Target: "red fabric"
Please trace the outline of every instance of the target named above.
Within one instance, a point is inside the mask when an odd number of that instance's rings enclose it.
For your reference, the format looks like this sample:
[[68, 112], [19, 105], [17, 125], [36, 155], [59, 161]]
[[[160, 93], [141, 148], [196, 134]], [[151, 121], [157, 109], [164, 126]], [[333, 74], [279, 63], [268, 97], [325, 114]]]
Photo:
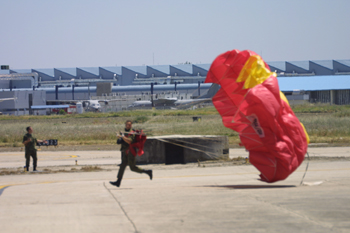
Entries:
[[218, 83], [222, 87], [212, 99], [214, 105], [222, 117], [223, 124], [227, 127], [232, 129], [238, 132], [242, 143], [249, 152], [249, 160], [261, 173], [261, 180], [267, 182], [274, 182], [285, 179], [303, 162], [307, 149], [307, 142], [304, 130], [288, 104], [280, 98], [280, 93], [277, 78], [272, 75], [262, 83], [248, 89], [243, 88], [244, 83], [238, 83], [236, 82], [241, 70], [245, 63], [251, 55], [256, 55], [254, 52], [246, 50], [241, 52], [237, 50], [233, 50], [220, 55], [215, 59], [210, 68], [205, 83]]
[[[144, 135], [142, 130], [140, 131], [137, 130], [133, 132], [136, 133], [135, 138], [136, 138], [135, 142], [129, 145], [129, 149], [131, 153], [135, 156], [137, 155], [140, 156], [144, 154], [143, 147], [144, 149], [144, 144], [147, 138], [145, 134]], [[136, 154], [135, 148], [138, 148], [137, 152]]]

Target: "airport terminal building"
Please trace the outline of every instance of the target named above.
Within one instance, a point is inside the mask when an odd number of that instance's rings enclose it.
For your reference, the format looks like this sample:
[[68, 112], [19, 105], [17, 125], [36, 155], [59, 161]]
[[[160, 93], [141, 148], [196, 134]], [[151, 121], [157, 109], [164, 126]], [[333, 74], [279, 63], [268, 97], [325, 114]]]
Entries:
[[[0, 75], [0, 98], [16, 98], [15, 100], [0, 102], [0, 112], [18, 115], [27, 114], [33, 114], [32, 106], [45, 105], [51, 102], [62, 100], [72, 100], [76, 101], [93, 99], [108, 100], [119, 100], [114, 103], [104, 107], [104, 111], [118, 111], [126, 109], [134, 101], [155, 98], [155, 96], [183, 98], [196, 98], [206, 94], [211, 86], [211, 84], [204, 83], [206, 76], [211, 64], [181, 64], [175, 65], [134, 66], [108, 67], [88, 67], [40, 69], [12, 69], [8, 66], [1, 66]], [[271, 62], [267, 62], [271, 70], [277, 73], [280, 90], [285, 93], [291, 104], [299, 104], [305, 102], [339, 104], [350, 104], [350, 60], [323, 60], [321, 61]], [[36, 114], [46, 114], [46, 109], [36, 110]]]

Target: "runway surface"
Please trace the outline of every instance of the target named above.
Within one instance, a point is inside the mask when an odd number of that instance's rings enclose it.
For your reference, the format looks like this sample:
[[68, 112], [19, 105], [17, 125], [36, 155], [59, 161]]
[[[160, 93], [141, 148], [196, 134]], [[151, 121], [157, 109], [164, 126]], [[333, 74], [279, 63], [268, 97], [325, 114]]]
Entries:
[[[120, 188], [110, 185], [108, 181], [115, 180], [121, 152], [111, 151], [76, 151], [54, 152], [44, 151], [38, 152], [38, 168], [42, 171], [0, 176], [0, 222], [1, 232], [156, 232], [350, 232], [350, 164], [348, 147], [338, 147], [336, 148], [309, 148], [309, 154], [317, 159], [304, 162], [293, 174], [284, 181], [268, 184], [257, 180], [259, 173], [254, 166], [247, 164], [238, 166], [220, 163], [173, 165], [146, 165], [141, 167], [153, 170], [154, 177], [151, 181], [146, 174], [138, 174], [127, 169]], [[0, 154], [1, 169], [24, 169], [24, 152], [5, 152]], [[95, 164], [101, 167], [101, 171], [84, 172], [72, 168]], [[230, 158], [248, 156], [247, 152], [240, 149], [230, 149]], [[44, 167], [66, 169], [65, 172], [52, 173], [43, 171]], [[308, 169], [302, 186], [300, 183], [308, 163]]]

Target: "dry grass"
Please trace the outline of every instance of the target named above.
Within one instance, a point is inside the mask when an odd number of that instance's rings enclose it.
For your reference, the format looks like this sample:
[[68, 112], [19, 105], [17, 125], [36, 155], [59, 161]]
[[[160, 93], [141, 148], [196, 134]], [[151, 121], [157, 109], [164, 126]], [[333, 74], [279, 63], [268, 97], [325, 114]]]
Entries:
[[[24, 116], [18, 117], [0, 116], [1, 127], [0, 142], [0, 147], [22, 147], [22, 138], [25, 133], [26, 126], [32, 126], [34, 130], [34, 135], [39, 139], [58, 139], [59, 145], [110, 145], [115, 144], [116, 140], [115, 133], [124, 129], [124, 122], [128, 119], [134, 120], [133, 128], [137, 129], [142, 128], [150, 136], [178, 134], [187, 135], [228, 135], [230, 145], [237, 145], [240, 141], [237, 133], [224, 127], [220, 116], [213, 107], [191, 111], [161, 110], [151, 111], [129, 111], [122, 113], [92, 114], [69, 116]], [[331, 106], [321, 105], [320, 107], [310, 106], [298, 107], [296, 110], [298, 118], [305, 126], [313, 143], [335, 143], [350, 144], [350, 121], [349, 106]], [[193, 122], [192, 116], [201, 116], [202, 120], [199, 122]]]
[[[22, 146], [22, 138], [25, 133], [26, 126], [32, 126], [35, 136], [39, 139], [58, 139], [59, 145], [78, 145], [115, 144], [116, 140], [116, 132], [124, 130], [124, 122], [130, 117], [112, 118], [102, 118], [69, 118], [64, 120], [65, 123], [62, 123], [62, 119], [50, 119], [12, 120], [2, 121], [2, 133], [0, 136], [0, 146]], [[193, 122], [192, 116], [158, 116], [148, 117], [147, 122], [137, 123], [133, 123], [133, 128], [137, 129], [142, 128], [150, 136], [167, 135], [175, 134], [194, 135], [202, 134], [207, 135], [224, 135], [233, 136], [238, 134], [226, 128], [222, 125], [220, 117], [217, 115], [202, 116], [202, 122]]]
[[310, 137], [310, 141], [314, 143], [331, 143], [350, 144], [350, 116], [340, 117], [336, 116], [337, 113], [329, 113], [327, 114], [323, 113], [321, 114], [297, 114], [298, 118], [304, 125]]
[[29, 171], [29, 172], [26, 171], [22, 168], [1, 168], [0, 171], [0, 176], [11, 175], [21, 175], [26, 174], [30, 175], [39, 174], [61, 173], [83, 172], [96, 172], [106, 170], [98, 166], [93, 166], [87, 165], [89, 166], [83, 166], [79, 168], [81, 169], [75, 168], [66, 167], [52, 168], [44, 168], [42, 171], [38, 172], [33, 172]]
[[82, 169], [81, 170], [85, 172], [89, 172], [100, 171], [102, 170], [102, 168], [97, 166], [84, 166], [80, 168]]

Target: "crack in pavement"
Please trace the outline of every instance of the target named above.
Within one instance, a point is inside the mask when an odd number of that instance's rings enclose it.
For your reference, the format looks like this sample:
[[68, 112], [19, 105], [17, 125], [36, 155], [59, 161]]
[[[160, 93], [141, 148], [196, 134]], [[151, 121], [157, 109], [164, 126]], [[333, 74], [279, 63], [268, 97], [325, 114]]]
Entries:
[[128, 215], [124, 208], [123, 208], [121, 204], [118, 200], [108, 188], [106, 186], [104, 181], [104, 184], [103, 182], [104, 186], [112, 196], [118, 204], [124, 213], [124, 214], [130, 222], [132, 225], [135, 231], [135, 233], [138, 233], [136, 226], [129, 216]]

